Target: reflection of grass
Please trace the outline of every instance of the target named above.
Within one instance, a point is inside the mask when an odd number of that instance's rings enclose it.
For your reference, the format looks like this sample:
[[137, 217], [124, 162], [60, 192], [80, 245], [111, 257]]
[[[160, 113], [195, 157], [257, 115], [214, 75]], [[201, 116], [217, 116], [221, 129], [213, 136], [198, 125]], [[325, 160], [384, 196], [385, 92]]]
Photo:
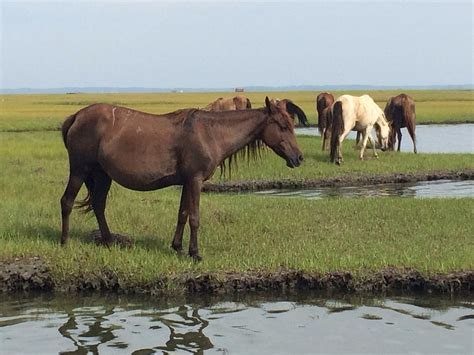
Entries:
[[[51, 95], [0, 95], [0, 131], [11, 130], [31, 130], [52, 129], [58, 127], [64, 118], [72, 114], [81, 108], [96, 102], [105, 102], [128, 107], [152, 113], [164, 113], [187, 107], [203, 107], [219, 97], [229, 97], [235, 94], [231, 92], [223, 93], [154, 93], [114, 94], [83, 94], [67, 95], [63, 94]], [[404, 91], [413, 97], [417, 103], [417, 123], [430, 122], [451, 122], [467, 121], [474, 122], [473, 91], [446, 91], [436, 90], [426, 91], [420, 90], [418, 91]], [[292, 92], [244, 93], [252, 102], [254, 108], [263, 106], [265, 95], [275, 98], [290, 98], [306, 112], [311, 123], [316, 123], [315, 98], [319, 92]], [[383, 109], [389, 96], [397, 95], [401, 91], [359, 91], [341, 92], [332, 92], [336, 97], [345, 93], [356, 95], [367, 93], [372, 96]]]
[[[144, 193], [113, 187], [107, 212], [112, 231], [133, 235], [136, 244], [132, 249], [102, 248], [94, 245], [88, 236], [90, 231], [97, 228], [94, 217], [81, 215], [76, 210], [72, 215], [70, 244], [64, 248], [59, 248], [60, 219], [59, 202], [67, 177], [67, 156], [58, 132], [37, 132], [33, 133], [0, 133], [0, 160], [0, 260], [16, 256], [38, 255], [44, 257], [51, 266], [56, 281], [60, 282], [84, 273], [94, 274], [106, 268], [116, 273], [124, 285], [132, 285], [172, 273], [218, 271], [244, 271], [250, 269], [276, 270], [281, 267], [320, 272], [345, 270], [360, 274], [389, 266], [412, 267], [426, 273], [473, 269], [472, 212], [474, 208], [474, 199], [441, 199], [419, 200], [394, 198], [372, 199], [346, 199], [338, 198], [315, 201], [247, 195], [202, 194], [200, 244], [204, 261], [196, 265], [188, 257], [177, 257], [169, 248], [177, 216], [180, 189], [174, 188]], [[380, 173], [390, 169], [401, 171], [410, 170], [473, 167], [471, 155], [390, 154], [381, 156], [379, 161], [360, 162], [347, 156], [345, 166], [338, 168], [324, 162], [315, 147], [302, 168], [290, 170], [273, 153], [266, 155], [260, 164], [263, 172], [241, 166], [238, 177], [257, 178], [276, 176], [292, 178], [346, 174]], [[314, 138], [300, 138], [304, 150], [312, 151]]]

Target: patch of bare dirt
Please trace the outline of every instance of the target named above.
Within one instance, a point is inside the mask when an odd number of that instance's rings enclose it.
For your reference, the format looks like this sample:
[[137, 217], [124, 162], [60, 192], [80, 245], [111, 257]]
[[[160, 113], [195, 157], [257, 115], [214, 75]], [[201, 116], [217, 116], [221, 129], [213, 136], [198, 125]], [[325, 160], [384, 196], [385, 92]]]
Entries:
[[41, 290], [46, 291], [53, 289], [53, 282], [50, 274], [49, 269], [44, 261], [38, 257], [33, 257], [29, 258], [17, 258], [0, 263], [0, 291], [4, 292], [27, 291]]

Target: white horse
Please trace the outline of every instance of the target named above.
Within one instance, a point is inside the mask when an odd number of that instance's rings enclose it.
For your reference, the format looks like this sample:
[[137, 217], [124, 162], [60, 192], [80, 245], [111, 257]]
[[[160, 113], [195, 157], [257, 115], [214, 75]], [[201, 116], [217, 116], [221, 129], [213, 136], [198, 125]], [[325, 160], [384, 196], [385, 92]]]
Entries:
[[332, 108], [333, 118], [330, 155], [331, 161], [339, 165], [342, 161], [342, 154], [341, 143], [352, 129], [362, 133], [362, 145], [360, 151], [359, 158], [363, 159], [364, 152], [369, 139], [373, 148], [374, 156], [378, 157], [375, 147], [375, 143], [372, 136], [372, 129], [375, 125], [379, 142], [382, 150], [387, 150], [390, 127], [381, 108], [377, 105], [371, 97], [367, 95], [357, 97], [349, 95], [341, 95], [335, 102]]

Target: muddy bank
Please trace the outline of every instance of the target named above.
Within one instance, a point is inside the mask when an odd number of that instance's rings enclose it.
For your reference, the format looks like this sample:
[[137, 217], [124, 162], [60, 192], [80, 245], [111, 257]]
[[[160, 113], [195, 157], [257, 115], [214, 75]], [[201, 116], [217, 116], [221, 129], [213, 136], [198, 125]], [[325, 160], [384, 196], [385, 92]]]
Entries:
[[395, 183], [403, 183], [423, 181], [444, 180], [474, 180], [474, 170], [465, 170], [463, 171], [443, 171], [423, 173], [382, 175], [380, 176], [343, 176], [328, 178], [301, 180], [292, 180], [254, 181], [245, 181], [214, 183], [205, 183], [203, 187], [203, 192], [236, 192], [257, 191], [275, 189], [304, 189], [324, 187], [333, 187], [356, 186]]
[[191, 274], [185, 274], [166, 277], [157, 275], [156, 279], [149, 283], [131, 285], [130, 281], [126, 282], [117, 274], [111, 270], [105, 269], [99, 270], [93, 274], [77, 274], [68, 281], [61, 284], [54, 282], [47, 263], [38, 257], [31, 258], [18, 258], [0, 263], [0, 291], [9, 293], [21, 291], [54, 291], [67, 292], [102, 291], [129, 294], [138, 294], [163, 295], [176, 292], [187, 294], [219, 294], [261, 291], [284, 291], [315, 290], [339, 292], [362, 292], [381, 293], [394, 291], [454, 293], [474, 291], [474, 271], [465, 271], [446, 274], [426, 275], [412, 269], [388, 267], [378, 272], [369, 273], [363, 277], [354, 277], [350, 272], [311, 273], [294, 270], [281, 270], [273, 272], [255, 270], [241, 273], [231, 272]]

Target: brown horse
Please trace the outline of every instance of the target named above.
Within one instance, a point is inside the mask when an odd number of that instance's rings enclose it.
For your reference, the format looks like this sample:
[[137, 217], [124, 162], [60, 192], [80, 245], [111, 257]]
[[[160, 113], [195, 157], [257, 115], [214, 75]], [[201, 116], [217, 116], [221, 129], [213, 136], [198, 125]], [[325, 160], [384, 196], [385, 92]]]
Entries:
[[219, 98], [213, 102], [207, 105], [204, 109], [210, 111], [218, 112], [222, 111], [237, 110], [251, 109], [251, 103], [249, 99], [243, 96], [236, 96], [232, 98]]
[[61, 199], [62, 219], [61, 243], [65, 244], [68, 238], [69, 218], [75, 199], [84, 182], [88, 190], [88, 195], [82, 206], [94, 211], [101, 234], [101, 243], [108, 245], [114, 242], [105, 218], [106, 199], [112, 180], [132, 190], [147, 191], [159, 189], [173, 185], [183, 185], [176, 230], [171, 247], [179, 253], [182, 251], [182, 240], [184, 227], [189, 217], [190, 233], [189, 255], [200, 261], [197, 239], [199, 224], [199, 203], [202, 184], [212, 176], [217, 166], [243, 149], [247, 148], [254, 152], [264, 143], [287, 162], [287, 166], [291, 168], [299, 166], [303, 158], [296, 141], [292, 120], [266, 97], [264, 108], [244, 111], [212, 112], [193, 109], [186, 109], [162, 115], [155, 115], [107, 104], [97, 104], [86, 107], [66, 119], [62, 127], [63, 138], [69, 156], [70, 172], [68, 184]]
[[277, 99], [275, 100], [271, 100], [277, 105], [278, 105], [281, 110], [286, 112], [293, 121], [295, 120], [295, 115], [298, 119], [299, 123], [305, 126], [309, 126], [309, 124], [306, 115], [303, 110], [292, 101], [288, 99], [283, 99], [281, 100]]
[[322, 150], [324, 151], [326, 147], [326, 142], [330, 142], [330, 138], [332, 123], [332, 106], [334, 102], [334, 96], [327, 92], [318, 94], [316, 101], [316, 107], [318, 114], [318, 129], [322, 138]]
[[401, 128], [406, 127], [412, 139], [414, 148], [414, 153], [417, 154], [416, 143], [416, 120], [415, 103], [412, 97], [405, 94], [401, 94], [389, 99], [384, 110], [387, 119], [391, 125], [391, 133], [389, 137], [389, 143], [388, 147], [390, 150], [394, 150], [396, 139], [395, 133], [398, 137], [398, 151], [400, 151], [401, 140], [402, 138]]

